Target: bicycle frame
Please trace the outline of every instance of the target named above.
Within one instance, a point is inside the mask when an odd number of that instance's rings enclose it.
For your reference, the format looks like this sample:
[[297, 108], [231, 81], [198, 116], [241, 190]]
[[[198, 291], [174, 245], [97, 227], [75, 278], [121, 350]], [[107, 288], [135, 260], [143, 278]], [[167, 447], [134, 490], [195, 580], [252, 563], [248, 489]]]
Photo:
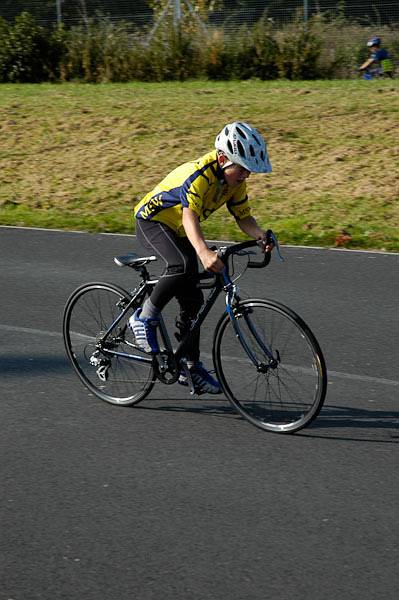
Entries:
[[[251, 320], [244, 313], [244, 318], [251, 333], [268, 359], [268, 363], [260, 362], [251, 350], [245, 339], [235, 313], [234, 302], [240, 302], [236, 286], [231, 280], [226, 267], [222, 274], [216, 278], [209, 295], [200, 309], [187, 334], [174, 352], [163, 317], [160, 315], [159, 331], [162, 343], [158, 356], [160, 360], [160, 369], [161, 373], [171, 369], [175, 371], [184, 356], [186, 347], [191, 337], [202, 325], [222, 291], [226, 291], [226, 310], [233, 325], [236, 334], [244, 350], [258, 371], [263, 372], [276, 367], [279, 361], [266, 346], [258, 334]], [[140, 285], [137, 291], [121, 313], [98, 342], [98, 348], [105, 354], [139, 362], [152, 363], [155, 357], [144, 357], [139, 355], [113, 350], [105, 347], [107, 338], [126, 314], [140, 299], [151, 292], [155, 282], [145, 280]], [[173, 365], [169, 364], [173, 357]]]
[[[223, 288], [221, 282], [217, 280], [211, 292], [199, 311], [196, 318], [192, 324], [188, 333], [180, 343], [174, 353], [170, 339], [162, 314], [160, 316], [159, 330], [161, 339], [163, 343], [159, 354], [167, 354], [174, 357], [177, 363], [183, 356], [185, 348], [192, 334], [199, 329], [215, 303], [216, 300]], [[137, 302], [141, 298], [150, 293], [156, 282], [143, 281], [132, 298], [115, 320], [109, 327], [102, 337], [98, 340], [97, 344], [99, 349], [106, 354], [136, 361], [149, 363], [153, 362], [153, 357], [145, 357], [137, 355], [105, 348], [106, 341], [114, 329], [127, 313]]]
[[143, 357], [138, 355], [134, 355], [123, 352], [115, 351], [104, 347], [107, 340], [110, 334], [131, 308], [140, 298], [144, 298], [147, 291], [154, 286], [146, 280], [145, 280], [140, 283], [139, 288], [125, 307], [115, 320], [108, 328], [104, 335], [99, 338], [96, 345], [99, 350], [106, 354], [137, 361], [151, 363], [153, 358]]

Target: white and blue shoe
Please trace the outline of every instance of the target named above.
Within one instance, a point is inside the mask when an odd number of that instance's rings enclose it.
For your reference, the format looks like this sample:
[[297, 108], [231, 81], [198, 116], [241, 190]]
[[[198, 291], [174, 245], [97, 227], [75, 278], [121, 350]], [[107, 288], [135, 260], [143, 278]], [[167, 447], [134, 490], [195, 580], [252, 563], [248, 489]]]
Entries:
[[[219, 394], [223, 392], [218, 381], [212, 377], [210, 373], [204, 368], [202, 362], [196, 362], [194, 365], [189, 367], [189, 374], [196, 394], [202, 394], [206, 393], [211, 394]], [[179, 375], [178, 383], [185, 386], [189, 386], [190, 384], [188, 375], [183, 372]]]
[[156, 333], [156, 329], [159, 323], [159, 319], [152, 319], [148, 318], [140, 319], [140, 316], [142, 309], [139, 307], [129, 319], [129, 325], [134, 335], [137, 347], [142, 351], [146, 353], [159, 353], [159, 347]]

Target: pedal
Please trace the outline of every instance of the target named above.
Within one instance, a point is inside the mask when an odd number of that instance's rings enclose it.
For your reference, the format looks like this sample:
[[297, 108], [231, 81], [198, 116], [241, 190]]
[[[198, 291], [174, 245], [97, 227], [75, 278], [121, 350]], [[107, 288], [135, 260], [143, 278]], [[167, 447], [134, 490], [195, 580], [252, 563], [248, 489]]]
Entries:
[[159, 353], [156, 357], [157, 358], [159, 371], [162, 375], [166, 373], [169, 369], [169, 367], [168, 356], [164, 354]]

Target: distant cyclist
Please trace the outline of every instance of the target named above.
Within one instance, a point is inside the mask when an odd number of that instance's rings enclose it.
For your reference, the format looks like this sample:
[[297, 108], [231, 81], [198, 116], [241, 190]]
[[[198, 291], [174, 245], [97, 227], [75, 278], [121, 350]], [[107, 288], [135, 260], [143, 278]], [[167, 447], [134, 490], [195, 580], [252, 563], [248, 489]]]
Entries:
[[372, 37], [367, 43], [370, 55], [368, 59], [359, 67], [359, 71], [364, 73], [364, 77], [367, 79], [371, 79], [375, 77], [393, 77], [393, 73], [394, 69], [393, 62], [389, 53], [386, 49], [381, 47], [381, 39], [378, 37]]
[[[208, 247], [200, 223], [225, 204], [241, 230], [249, 236], [262, 242], [263, 251], [271, 251], [273, 244], [268, 244], [266, 234], [251, 214], [246, 187], [246, 180], [252, 173], [268, 173], [272, 171], [265, 142], [256, 129], [244, 122], [234, 122], [225, 126], [216, 138], [214, 150], [195, 160], [182, 164], [171, 172], [139, 202], [135, 209], [137, 237], [142, 246], [162, 259], [165, 265], [165, 269], [151, 295], [129, 320], [138, 346], [145, 352], [154, 353], [159, 350], [156, 333], [160, 313], [173, 297], [177, 298], [181, 312], [176, 323], [182, 337], [187, 333], [203, 302], [203, 292], [197, 287], [198, 257], [205, 269], [218, 274], [225, 267], [217, 254]], [[197, 392], [216, 394], [221, 392], [220, 385], [203, 366], [200, 360], [199, 335], [192, 336], [187, 351], [186, 358], [191, 377]], [[187, 377], [182, 374], [178, 382], [187, 386]]]

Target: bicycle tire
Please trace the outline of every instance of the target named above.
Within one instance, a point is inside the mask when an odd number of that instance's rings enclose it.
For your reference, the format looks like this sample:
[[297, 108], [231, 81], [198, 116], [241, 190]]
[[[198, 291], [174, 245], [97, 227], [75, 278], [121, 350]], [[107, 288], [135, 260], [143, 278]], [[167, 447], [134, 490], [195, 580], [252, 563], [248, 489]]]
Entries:
[[240, 343], [228, 313], [222, 316], [216, 327], [213, 348], [213, 359], [218, 379], [226, 396], [238, 412], [252, 424], [264, 430], [279, 433], [293, 433], [310, 424], [319, 414], [325, 398], [327, 386], [327, 373], [324, 358], [318, 342], [308, 326], [294, 311], [275, 301], [259, 299], [246, 299], [238, 303], [234, 308], [234, 314], [246, 342], [260, 362], [267, 363], [268, 359], [250, 329], [249, 324], [278, 360], [278, 365], [263, 372], [259, 372]]
[[[151, 361], [141, 362], [130, 359], [113, 356], [100, 352], [95, 356], [104, 363], [105, 376], [102, 380], [97, 372], [98, 365], [93, 365], [90, 361], [96, 352], [96, 342], [101, 333], [106, 331], [131, 299], [130, 294], [118, 286], [105, 283], [88, 283], [75, 290], [69, 298], [64, 309], [63, 322], [63, 335], [67, 355], [76, 373], [85, 386], [99, 398], [111, 404], [127, 406], [135, 405], [148, 395], [154, 384], [154, 371]], [[133, 337], [127, 325], [127, 315], [116, 327], [107, 340], [108, 348], [142, 357], [149, 358], [138, 350], [129, 346], [129, 336]]]

